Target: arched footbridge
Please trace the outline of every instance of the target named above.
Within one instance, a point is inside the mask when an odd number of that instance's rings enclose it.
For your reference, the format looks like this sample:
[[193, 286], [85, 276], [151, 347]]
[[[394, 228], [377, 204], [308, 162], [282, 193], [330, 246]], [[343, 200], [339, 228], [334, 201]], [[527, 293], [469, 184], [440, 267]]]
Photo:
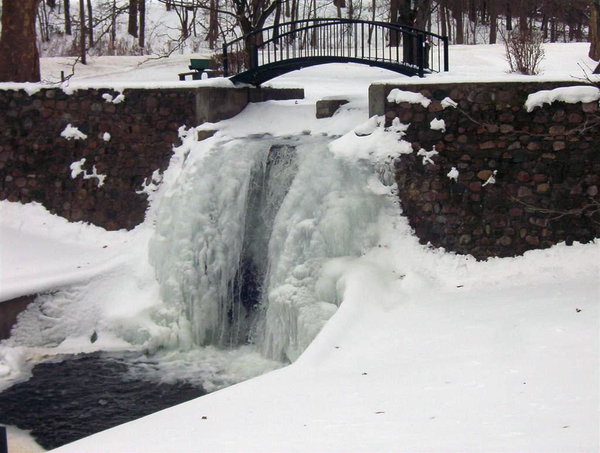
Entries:
[[406, 26], [382, 22], [335, 18], [333, 19], [311, 19], [282, 23], [258, 30], [223, 45], [222, 63], [224, 75], [236, 83], [245, 83], [257, 85], [289, 72], [311, 66], [329, 63], [356, 63], [383, 68], [410, 76], [424, 76], [435, 72], [448, 71], [448, 38], [429, 32]]

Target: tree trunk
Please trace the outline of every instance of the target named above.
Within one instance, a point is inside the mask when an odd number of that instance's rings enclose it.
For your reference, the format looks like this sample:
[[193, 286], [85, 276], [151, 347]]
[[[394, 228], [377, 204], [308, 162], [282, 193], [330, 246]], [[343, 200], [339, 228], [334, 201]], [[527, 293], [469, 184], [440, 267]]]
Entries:
[[139, 34], [138, 41], [139, 47], [143, 49], [145, 46], [145, 34], [146, 4], [146, 0], [139, 0]]
[[112, 7], [111, 19], [110, 42], [110, 47], [113, 54], [114, 54], [116, 41], [117, 11], [116, 0], [113, 0]]
[[[399, 18], [399, 12], [400, 6], [399, 4], [400, 0], [390, 0], [390, 23], [394, 24], [398, 24]], [[398, 47], [400, 43], [399, 40], [399, 33], [390, 33], [389, 45], [392, 47]]]
[[411, 11], [410, 20], [412, 20], [412, 26], [421, 29], [426, 29], [428, 21], [431, 16], [431, 0], [421, 0], [416, 3], [415, 8]]
[[597, 61], [600, 60], [600, 0], [591, 0], [589, 38], [591, 43], [589, 53], [589, 57]]
[[70, 8], [70, 0], [64, 0], [64, 10], [65, 30], [65, 34], [67, 35], [71, 35], [72, 33], [71, 25]]
[[39, 55], [36, 43], [36, 16], [39, 0], [3, 0], [2, 7], [2, 32], [0, 38], [0, 81], [25, 82], [40, 82], [40, 75]]
[[441, 28], [441, 35], [444, 36], [448, 36], [447, 26], [446, 21], [446, 11], [445, 7], [441, 4], [440, 3], [439, 10], [439, 17]]
[[138, 24], [137, 20], [138, 12], [138, 0], [130, 0], [129, 5], [129, 10], [128, 33], [134, 37], [138, 37]]
[[543, 34], [543, 38], [545, 41], [548, 37], [548, 17], [545, 13], [542, 18], [541, 29], [541, 30]]
[[218, 7], [218, 0], [210, 0], [209, 22], [208, 27], [207, 39], [209, 44], [209, 49], [215, 49], [218, 37], [218, 15], [217, 11]]
[[496, 5], [494, 1], [493, 1], [488, 4], [489, 18], [489, 24], [490, 28], [489, 35], [489, 44], [496, 44], [497, 40], [497, 12]]
[[80, 55], [82, 64], [87, 64], [86, 57], [86, 49], [85, 40], [86, 42], [85, 17], [84, 0], [79, 0], [80, 24]]
[[88, 24], [87, 29], [89, 40], [89, 44], [88, 48], [92, 48], [94, 45], [94, 40], [93, 19], [93, 12], [91, 0], [87, 0], [88, 16]]
[[[274, 28], [273, 33], [273, 38], [276, 39], [279, 37], [279, 25], [281, 21], [282, 10], [282, 6], [281, 2], [278, 2], [275, 12], [274, 22], [273, 24]], [[274, 45], [278, 45], [278, 41], [276, 40]]]
[[552, 18], [550, 21], [550, 42], [554, 43], [555, 42], [557, 41], [557, 22], [555, 18]]
[[454, 17], [456, 22], [456, 26], [455, 39], [456, 44], [464, 44], [464, 32], [463, 9], [461, 4], [460, 6], [460, 2], [456, 2], [457, 6], [453, 12]]
[[447, 22], [447, 34], [449, 41], [449, 42], [453, 42], [453, 35], [452, 37], [453, 30], [452, 25], [451, 14], [450, 10], [446, 7], [445, 9], [446, 13], [445, 14]]
[[528, 9], [526, 5], [528, 4], [528, 1], [522, 0], [518, 3], [519, 9], [519, 27], [520, 31], [524, 31], [528, 30], [529, 26], [528, 25]]
[[181, 10], [181, 13], [179, 17], [180, 19], [181, 34], [180, 34], [182, 41], [185, 41], [189, 36], [190, 27], [189, 29], [188, 19], [189, 17], [187, 8], [183, 7]]
[[41, 8], [38, 8], [38, 15], [39, 29], [40, 35], [42, 42], [48, 42], [50, 39], [50, 34], [48, 16], [46, 6], [46, 2], [40, 2]]

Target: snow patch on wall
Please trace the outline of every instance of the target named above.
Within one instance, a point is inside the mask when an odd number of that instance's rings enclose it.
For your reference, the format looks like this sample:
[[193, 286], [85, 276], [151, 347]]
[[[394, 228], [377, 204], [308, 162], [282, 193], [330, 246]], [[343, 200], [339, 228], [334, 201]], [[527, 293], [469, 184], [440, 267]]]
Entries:
[[450, 107], [452, 108], [456, 108], [458, 105], [458, 103], [450, 98], [451, 97], [445, 97], [441, 102], [442, 107], [445, 109]]
[[386, 100], [391, 103], [400, 103], [405, 102], [413, 104], [420, 104], [426, 108], [431, 104], [431, 100], [419, 93], [404, 91], [396, 88], [391, 90]]
[[66, 139], [69, 140], [73, 139], [78, 140], [83, 140], [87, 139], [87, 135], [81, 132], [78, 128], [73, 126], [70, 122], [61, 133], [60, 135]]
[[148, 181], [145, 180], [142, 185], [142, 188], [138, 191], [135, 192], [138, 194], [145, 194], [149, 196], [153, 194], [158, 188], [163, 179], [163, 177], [158, 168], [152, 174]]
[[97, 170], [95, 164], [92, 168], [92, 172], [90, 173], [83, 169], [87, 158], [83, 158], [78, 161], [73, 162], [70, 166], [71, 172], [71, 178], [74, 179], [78, 177], [81, 173], [83, 175], [83, 179], [87, 179], [96, 178], [98, 182], [98, 187], [103, 187], [106, 175], [97, 173]]
[[450, 171], [448, 172], [447, 176], [449, 179], [454, 181], [457, 182], [458, 180], [459, 173], [456, 167], [452, 167]]
[[433, 130], [442, 131], [440, 132], [445, 132], [446, 128], [445, 120], [441, 119], [434, 118], [431, 122], [429, 127]]
[[125, 97], [122, 91], [120, 91], [118, 95], [113, 97], [111, 94], [107, 93], [102, 94], [102, 97], [107, 103], [118, 104], [124, 101]]
[[545, 104], [551, 104], [557, 101], [574, 104], [579, 102], [586, 103], [597, 101], [600, 99], [600, 89], [594, 86], [574, 86], [570, 87], [562, 87], [551, 90], [544, 90], [533, 93], [529, 95], [525, 104], [526, 110], [529, 112], [533, 111], [536, 107], [541, 107]]
[[436, 155], [439, 154], [437, 150], [436, 152], [435, 145], [431, 151], [426, 151], [426, 150], [422, 148], [417, 152], [417, 156], [422, 156], [422, 164], [425, 165], [430, 164], [434, 164], [434, 162], [431, 158]]

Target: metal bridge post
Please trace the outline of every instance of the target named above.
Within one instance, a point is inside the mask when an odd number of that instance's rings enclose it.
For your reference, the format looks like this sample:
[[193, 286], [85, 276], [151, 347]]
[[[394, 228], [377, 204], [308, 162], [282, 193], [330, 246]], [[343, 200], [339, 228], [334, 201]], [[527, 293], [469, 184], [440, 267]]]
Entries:
[[449, 71], [449, 40], [447, 36], [445, 36], [441, 39], [443, 39], [444, 49], [444, 71], [447, 72]]
[[417, 55], [418, 69], [418, 73], [419, 77], [424, 77], [425, 57], [425, 53], [424, 49], [425, 43], [424, 35], [420, 33], [417, 36]]

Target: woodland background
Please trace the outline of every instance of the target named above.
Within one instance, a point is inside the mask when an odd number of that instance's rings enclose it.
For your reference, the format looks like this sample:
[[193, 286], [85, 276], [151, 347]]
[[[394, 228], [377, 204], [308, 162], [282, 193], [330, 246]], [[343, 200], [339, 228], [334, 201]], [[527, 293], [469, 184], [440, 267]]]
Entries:
[[591, 41], [590, 56], [596, 60], [600, 59], [599, 24], [600, 0], [317, 0], [2, 0], [2, 33], [0, 41], [0, 80], [35, 81], [35, 60], [40, 56], [78, 56], [83, 64], [87, 55], [145, 55], [168, 56], [174, 52], [211, 54], [218, 51], [223, 43], [270, 24], [321, 17], [339, 17], [388, 22], [412, 26], [448, 36], [451, 44], [492, 44], [504, 41], [506, 35], [516, 30], [534, 33], [545, 42]]

